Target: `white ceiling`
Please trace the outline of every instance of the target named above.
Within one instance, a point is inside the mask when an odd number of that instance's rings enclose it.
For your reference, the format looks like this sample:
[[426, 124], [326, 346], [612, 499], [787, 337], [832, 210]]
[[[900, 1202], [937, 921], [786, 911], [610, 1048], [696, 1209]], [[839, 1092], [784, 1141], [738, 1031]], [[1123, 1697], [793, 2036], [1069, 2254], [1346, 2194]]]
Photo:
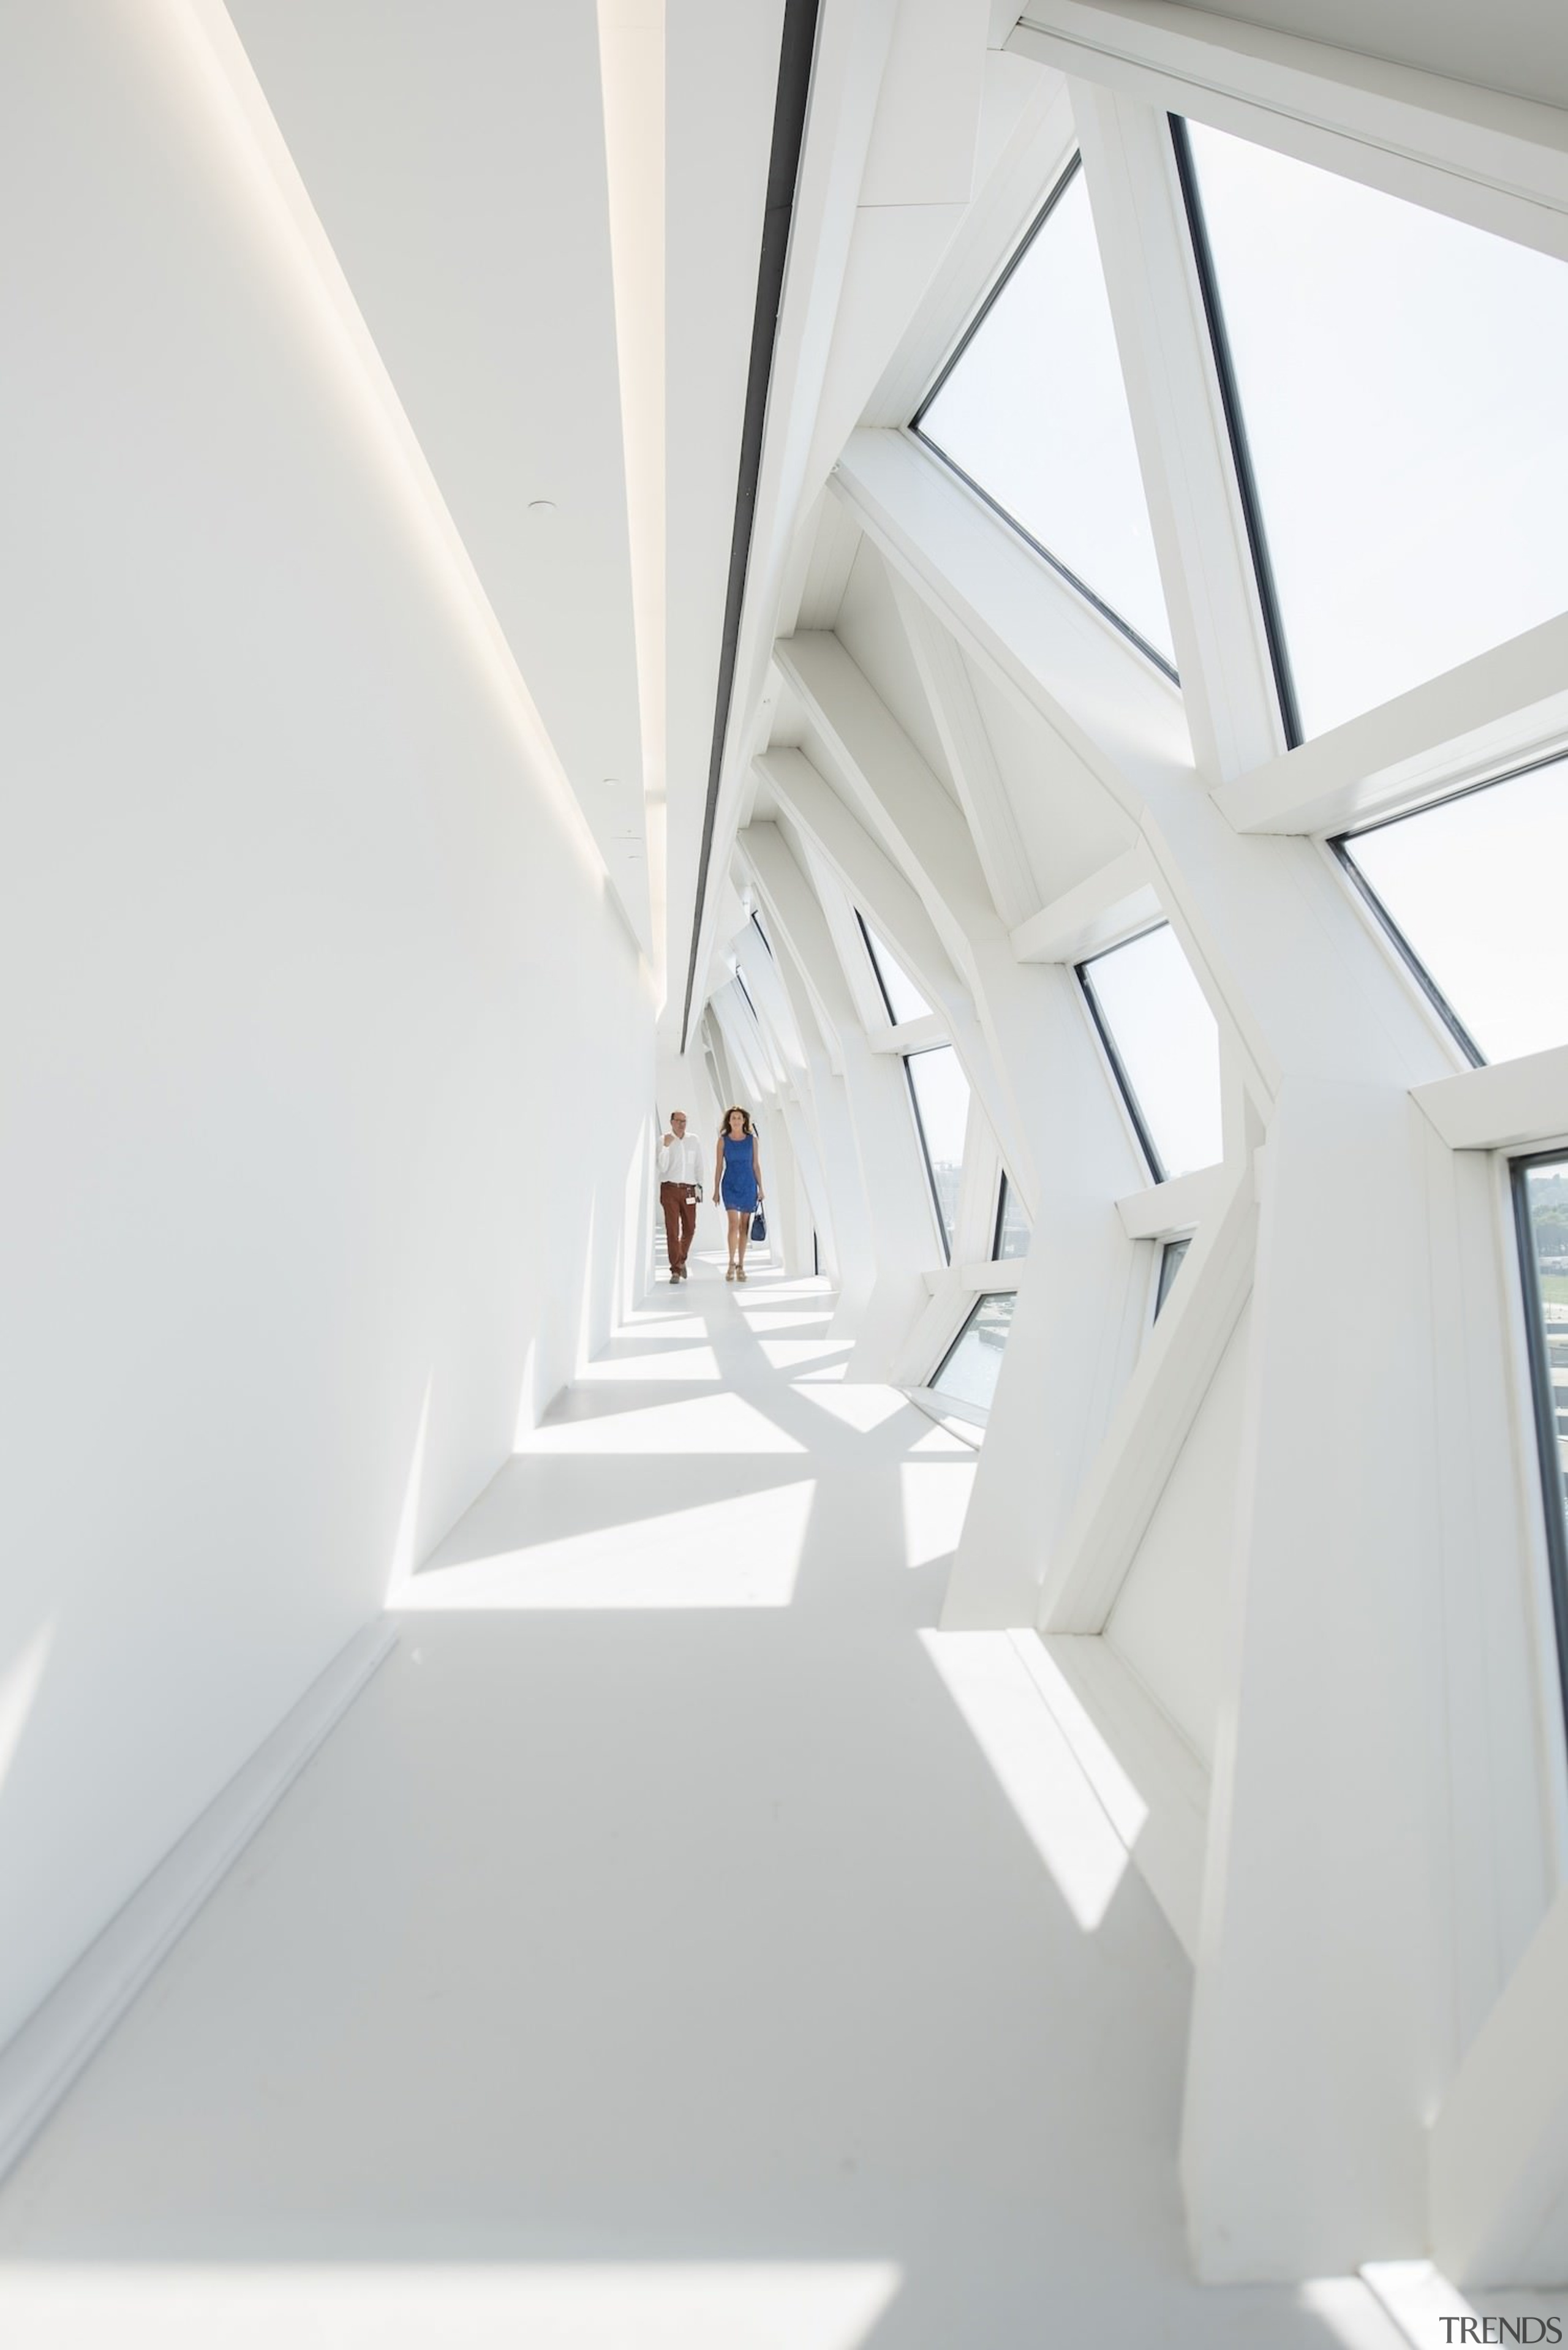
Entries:
[[[492, 0], [228, 0], [232, 17], [308, 192], [639, 936], [649, 940], [639, 711], [597, 18], [592, 0], [520, 5]], [[529, 511], [540, 498], [554, 502], [553, 515]]]
[[[1568, 5], [1559, 0], [1229, 0], [1205, 12], [1331, 45], [1568, 109]], [[1191, 6], [1197, 0], [1174, 0], [1174, 5]]]
[[[600, 10], [589, 0], [228, 0], [232, 18], [313, 204], [641, 940], [652, 946], [611, 236], [598, 43]], [[677, 1001], [684, 987], [714, 709], [783, 18], [783, 0], [666, 0], [666, 226], [668, 970], [662, 983]]]

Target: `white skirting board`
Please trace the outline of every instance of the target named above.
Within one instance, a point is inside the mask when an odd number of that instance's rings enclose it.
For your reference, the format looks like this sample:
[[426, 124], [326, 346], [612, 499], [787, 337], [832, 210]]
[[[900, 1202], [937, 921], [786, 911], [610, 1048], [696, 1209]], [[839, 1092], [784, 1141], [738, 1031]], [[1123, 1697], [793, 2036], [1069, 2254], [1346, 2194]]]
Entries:
[[353, 1637], [125, 1904], [0, 2054], [0, 2178], [5, 2175], [255, 1832], [397, 1642], [396, 1619], [382, 1617]]

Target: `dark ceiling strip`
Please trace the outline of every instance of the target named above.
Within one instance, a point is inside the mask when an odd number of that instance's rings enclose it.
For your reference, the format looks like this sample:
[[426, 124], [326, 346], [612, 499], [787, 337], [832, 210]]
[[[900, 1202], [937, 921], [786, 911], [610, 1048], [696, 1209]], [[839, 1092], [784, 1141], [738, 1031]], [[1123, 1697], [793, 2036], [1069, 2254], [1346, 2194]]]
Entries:
[[819, 0], [785, 0], [774, 116], [744, 412], [714, 723], [682, 1022], [681, 1052], [687, 1048], [724, 750], [732, 702], [778, 318], [812, 71]]

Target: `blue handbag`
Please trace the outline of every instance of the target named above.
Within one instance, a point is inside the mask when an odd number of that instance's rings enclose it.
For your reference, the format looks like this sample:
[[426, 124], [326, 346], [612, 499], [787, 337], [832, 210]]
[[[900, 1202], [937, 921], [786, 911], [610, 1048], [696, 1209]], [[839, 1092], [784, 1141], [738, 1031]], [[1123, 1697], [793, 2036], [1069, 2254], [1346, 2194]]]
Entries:
[[765, 1216], [760, 1206], [751, 1218], [750, 1230], [750, 1239], [754, 1244], [766, 1243], [767, 1233]]

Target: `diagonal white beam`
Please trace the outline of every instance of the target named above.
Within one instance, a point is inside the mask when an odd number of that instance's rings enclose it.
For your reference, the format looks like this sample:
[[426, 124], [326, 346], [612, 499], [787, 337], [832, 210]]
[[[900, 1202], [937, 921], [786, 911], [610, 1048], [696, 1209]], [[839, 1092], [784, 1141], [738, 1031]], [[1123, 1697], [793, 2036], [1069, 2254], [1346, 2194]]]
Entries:
[[[877, 696], [834, 638], [797, 639], [778, 649], [780, 660], [826, 736], [830, 753], [872, 808], [899, 811], [899, 844], [929, 889], [945, 854], [952, 868], [945, 896], [932, 894], [948, 934], [961, 941], [972, 994], [957, 977], [929, 993], [1029, 1208], [1038, 1200], [1033, 1139], [1021, 1121], [1015, 1092], [1002, 1071], [1021, 1066], [1020, 1052], [1002, 1045], [1002, 1031], [1017, 1029], [1022, 1047], [1027, 981], [989, 899], [963, 820]], [[857, 819], [801, 754], [769, 754], [769, 777], [856, 897], [880, 923], [877, 897], [862, 893], [866, 883], [907, 923], [910, 886]], [[797, 762], [781, 785], [771, 762], [786, 755]], [[922, 921], [934, 928], [924, 893], [914, 899]], [[897, 928], [887, 933], [896, 951], [902, 951]], [[923, 973], [919, 959], [910, 966], [919, 981]]]
[[1209, 781], [1218, 784], [1276, 754], [1284, 745], [1254, 572], [1175, 166], [1167, 117], [1122, 95], [1080, 81], [1070, 86], [1085, 172], [1197, 761]]
[[1250, 1168], [1232, 1180], [1225, 1205], [1201, 1226], [1157, 1327], [1145, 1343], [1060, 1545], [1050, 1562], [1042, 1592], [1041, 1629], [1053, 1632], [1101, 1633], [1251, 1291], [1257, 1213]]
[[1215, 794], [1216, 804], [1240, 831], [1328, 832], [1392, 810], [1424, 795], [1528, 761], [1561, 747], [1568, 733], [1568, 616], [1564, 613], [1237, 777]]
[[1038, 910], [1039, 895], [1010, 795], [958, 642], [898, 572], [888, 572], [896, 608], [958, 793], [992, 903], [1005, 922], [1013, 927]]
[[1032, 0], [1006, 47], [1074, 77], [1107, 84], [1157, 109], [1184, 114], [1287, 151], [1490, 231], [1568, 259], [1568, 124], [1559, 109], [1162, 0]]
[[913, 887], [880, 844], [801, 751], [784, 748], [766, 752], [756, 764], [774, 795], [824, 855], [850, 896], [886, 937], [929, 1001], [950, 1017], [968, 1012], [962, 983], [928, 911]]
[[965, 971], [975, 932], [995, 930], [998, 920], [969, 828], [961, 812], [887, 705], [834, 634], [813, 631], [775, 645], [775, 659], [783, 675], [794, 688], [827, 750], [833, 766], [916, 887], [958, 970]]
[[1012, 932], [1012, 951], [1020, 962], [1077, 962], [1158, 919], [1161, 908], [1155, 886], [1156, 868], [1146, 846], [1141, 840], [1017, 925]]
[[1152, 776], [1190, 773], [1192, 756], [1179, 690], [936, 459], [904, 432], [864, 429], [850, 436], [832, 483], [886, 558], [989, 674], [1056, 738], [1052, 758], [1106, 789], [1125, 813], [1137, 819]]

